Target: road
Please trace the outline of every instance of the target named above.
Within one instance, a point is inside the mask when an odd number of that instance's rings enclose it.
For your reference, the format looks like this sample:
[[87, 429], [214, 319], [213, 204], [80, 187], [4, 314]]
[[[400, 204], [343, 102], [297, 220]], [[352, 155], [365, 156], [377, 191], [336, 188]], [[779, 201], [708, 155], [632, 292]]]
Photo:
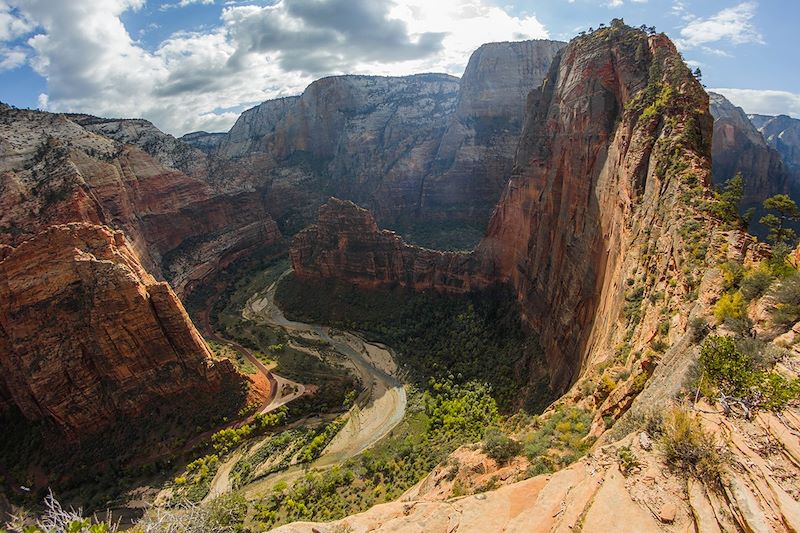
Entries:
[[255, 366], [258, 371], [264, 375], [270, 384], [270, 393], [260, 408], [255, 414], [264, 414], [272, 411], [303, 395], [305, 391], [305, 386], [272, 373], [251, 351], [234, 341], [222, 338], [213, 329], [210, 324], [209, 315], [217, 296], [210, 301], [203, 313], [203, 326], [207, 337], [220, 344], [226, 344], [236, 350]]
[[[326, 327], [287, 320], [275, 303], [274, 297], [278, 282], [291, 271], [287, 271], [263, 293], [255, 295], [248, 300], [243, 311], [243, 318], [282, 328], [292, 334], [329, 343], [333, 350], [344, 356], [345, 363], [359, 376], [366, 391], [360, 395], [351, 411], [347, 422], [316, 460], [305, 468], [324, 468], [332, 466], [357, 455], [377, 442], [391, 431], [404, 417], [406, 406], [406, 394], [401, 382], [395, 375], [397, 371], [393, 356], [386, 347], [371, 343], [352, 333], [334, 333]], [[279, 480], [289, 481], [302, 475], [303, 467], [296, 466], [267, 477], [245, 488], [247, 496], [256, 496], [267, 491]], [[298, 344], [292, 347], [315, 355], [314, 351]]]

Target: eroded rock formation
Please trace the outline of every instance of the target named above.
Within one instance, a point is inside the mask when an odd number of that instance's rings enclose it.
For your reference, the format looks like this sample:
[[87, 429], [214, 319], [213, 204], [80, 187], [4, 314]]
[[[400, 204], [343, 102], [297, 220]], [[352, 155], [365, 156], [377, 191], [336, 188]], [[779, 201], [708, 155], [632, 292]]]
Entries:
[[9, 251], [0, 263], [0, 382], [0, 403], [16, 406], [27, 420], [48, 422], [75, 439], [101, 431], [122, 419], [129, 420], [146, 415], [144, 410], [164, 401], [165, 405], [181, 394], [190, 393], [199, 405], [233, 390], [241, 392], [241, 379], [229, 360], [213, 360], [210, 350], [192, 324], [177, 297], [166, 282], [157, 282], [144, 268], [122, 232], [85, 222], [53, 226]]
[[158, 131], [145, 121], [107, 120], [81, 115], [66, 116], [2, 107], [0, 113], [0, 243], [15, 246], [51, 225], [80, 221], [109, 225], [122, 229], [149, 272], [172, 281], [180, 295], [188, 284], [247, 251], [281, 242], [281, 236], [275, 223], [264, 207], [261, 194], [257, 192], [218, 193], [201, 177], [206, 170], [202, 153]]
[[394, 232], [380, 229], [369, 211], [350, 202], [332, 198], [319, 209], [318, 222], [302, 231], [294, 238], [290, 253], [290, 258], [297, 277], [301, 279], [318, 279], [333, 278], [347, 281], [363, 287], [375, 287], [398, 285], [417, 290], [435, 289], [453, 292], [464, 292], [483, 285], [483, 281], [473, 274], [476, 270], [471, 265], [473, 258], [468, 254], [430, 250], [410, 245]]
[[[337, 202], [325, 210], [317, 227], [299, 236], [293, 246], [293, 265], [299, 276], [335, 276], [366, 286], [395, 282], [417, 286], [414, 280], [424, 272], [436, 271], [437, 289], [452, 290], [494, 282], [511, 284], [520, 304], [525, 321], [540, 334], [548, 359], [552, 388], [562, 390], [576, 379], [589, 358], [610, 357], [621, 342], [641, 348], [654, 337], [660, 318], [654, 305], [629, 316], [622, 312], [629, 291], [636, 291], [639, 304], [645, 294], [656, 294], [667, 309], [693, 305], [690, 297], [705, 258], [704, 242], [711, 233], [708, 220], [697, 207], [710, 181], [711, 120], [707, 96], [681, 59], [672, 43], [663, 35], [650, 35], [618, 24], [572, 41], [556, 58], [541, 87], [529, 95], [525, 123], [513, 173], [481, 243], [469, 259], [464, 256], [444, 262], [453, 270], [443, 273], [430, 263], [442, 264], [440, 257], [400, 244], [391, 236], [393, 258], [380, 256], [379, 265], [403, 265], [399, 268], [376, 268], [371, 246], [359, 246], [360, 241], [375, 241], [377, 227], [349, 219], [355, 211]], [[685, 283], [671, 284], [667, 281], [682, 270]], [[354, 228], [365, 228], [366, 238], [353, 236]], [[330, 212], [338, 206], [340, 215]]]
[[429, 74], [402, 77], [338, 76], [314, 81], [301, 96], [271, 100], [244, 112], [224, 138], [209, 140], [208, 135], [190, 134], [182, 139], [210, 152], [213, 163], [212, 181], [216, 187], [269, 190], [271, 213], [285, 231], [292, 234], [312, 220], [316, 208], [331, 194], [370, 207], [383, 225], [404, 226], [428, 219], [469, 222], [482, 228], [499, 197], [513, 162], [514, 151], [523, 122], [526, 94], [541, 82], [555, 53], [565, 44], [548, 40], [485, 44], [473, 54], [462, 80], [447, 75]]
[[722, 184], [739, 173], [743, 175], [745, 185], [743, 203], [744, 208], [758, 205], [765, 199], [775, 194], [788, 192], [788, 174], [780, 154], [768, 144], [741, 108], [735, 106], [720, 94], [710, 93], [710, 110], [715, 121], [714, 127], [712, 153], [713, 157], [713, 175], [715, 183]]

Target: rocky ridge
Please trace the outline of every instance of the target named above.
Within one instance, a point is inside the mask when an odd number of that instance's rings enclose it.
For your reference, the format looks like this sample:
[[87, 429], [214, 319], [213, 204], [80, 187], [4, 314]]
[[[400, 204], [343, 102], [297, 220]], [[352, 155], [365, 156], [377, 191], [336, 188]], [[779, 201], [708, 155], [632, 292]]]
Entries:
[[120, 421], [141, 418], [149, 407], [189, 392], [199, 404], [219, 396], [229, 389], [239, 394], [241, 379], [229, 360], [216, 361], [169, 285], [148, 274], [123, 233], [86, 222], [52, 226], [7, 252], [0, 264], [0, 395], [0, 403], [15, 406], [30, 422], [46, 421], [74, 439], [99, 432]]
[[768, 144], [761, 133], [750, 120], [741, 108], [735, 106], [722, 95], [710, 92], [710, 110], [715, 120], [712, 150], [713, 170], [714, 181], [718, 184], [722, 184], [740, 172], [745, 179], [743, 208], [758, 206], [765, 199], [773, 195], [788, 192], [789, 176], [780, 153]]
[[67, 116], [3, 107], [0, 111], [0, 205], [0, 243], [15, 246], [51, 225], [82, 221], [112, 226], [123, 230], [148, 271], [159, 277], [171, 280], [176, 291], [181, 295], [186, 287], [220, 265], [250, 250], [281, 243], [281, 236], [275, 223], [265, 209], [259, 193], [220, 194], [204, 180], [180, 170], [202, 174], [203, 158], [193, 159], [200, 152], [158, 131], [145, 121], [104, 120], [86, 116]]
[[314, 81], [301, 96], [269, 101], [244, 112], [224, 138], [212, 141], [217, 149], [209, 149], [205, 136], [190, 134], [182, 139], [205, 147], [211, 154], [214, 186], [243, 190], [264, 189], [290, 207], [271, 212], [284, 231], [292, 234], [312, 220], [316, 209], [330, 194], [370, 207], [382, 225], [404, 227], [421, 220], [486, 221], [499, 196], [511, 166], [522, 122], [527, 93], [541, 82], [554, 55], [563, 44], [551, 40], [485, 44], [473, 54], [462, 80], [446, 75], [428, 74], [393, 78], [370, 76], [337, 76]]

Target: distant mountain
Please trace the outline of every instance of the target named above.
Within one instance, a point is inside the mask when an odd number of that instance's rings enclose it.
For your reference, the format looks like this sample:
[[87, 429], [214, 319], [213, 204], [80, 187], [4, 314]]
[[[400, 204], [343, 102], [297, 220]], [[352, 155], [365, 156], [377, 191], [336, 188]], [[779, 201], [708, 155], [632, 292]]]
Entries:
[[768, 144], [760, 132], [741, 108], [734, 105], [721, 94], [710, 92], [710, 110], [715, 122], [712, 149], [712, 168], [714, 184], [721, 185], [739, 172], [745, 179], [745, 197], [743, 202], [746, 207], [758, 205], [766, 198], [775, 194], [788, 192], [789, 176], [781, 154]]
[[294, 233], [312, 220], [317, 207], [331, 195], [351, 200], [371, 208], [382, 225], [400, 229], [427, 223], [473, 226], [482, 231], [512, 169], [513, 158], [523, 125], [526, 97], [544, 79], [553, 58], [565, 43], [553, 41], [524, 41], [485, 44], [473, 53], [462, 79], [442, 74], [425, 74], [401, 77], [337, 76], [314, 81], [300, 96], [267, 101], [243, 113], [227, 134], [212, 137], [203, 133], [190, 133], [181, 139], [208, 153], [216, 170], [216, 182], [220, 187], [267, 188], [278, 193], [275, 204], [286, 208], [272, 212], [284, 232]]

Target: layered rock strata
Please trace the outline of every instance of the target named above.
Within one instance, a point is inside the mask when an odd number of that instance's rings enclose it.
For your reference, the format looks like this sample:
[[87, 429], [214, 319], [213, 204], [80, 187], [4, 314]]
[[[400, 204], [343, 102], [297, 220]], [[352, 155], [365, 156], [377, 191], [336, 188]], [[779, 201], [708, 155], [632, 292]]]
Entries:
[[[431, 257], [427, 251], [398, 244], [382, 247], [392, 253], [377, 262], [391, 268], [375, 268], [376, 258], [369, 247], [353, 243], [376, 241], [376, 228], [353, 220], [364, 216], [337, 202], [321, 212], [320, 224], [298, 236], [293, 245], [292, 264], [299, 277], [327, 275], [367, 286], [397, 282], [411, 286], [451, 291], [495, 282], [511, 284], [520, 304], [524, 320], [540, 334], [547, 355], [552, 389], [562, 390], [575, 380], [588, 361], [612, 356], [620, 342], [642, 349], [655, 335], [661, 309], [688, 307], [704, 260], [712, 222], [698, 209], [710, 181], [711, 116], [708, 112], [708, 98], [665, 35], [650, 36], [616, 22], [612, 26], [571, 42], [556, 58], [541, 87], [529, 95], [525, 123], [513, 173], [492, 218], [486, 235], [472, 256]], [[637, 294], [637, 313], [623, 313], [632, 290]], [[658, 294], [659, 307], [642, 301], [647, 294]], [[683, 283], [667, 282], [683, 271]], [[354, 228], [362, 228], [368, 236], [354, 237]], [[446, 265], [445, 273], [431, 264]], [[422, 273], [437, 272], [433, 278]], [[330, 212], [337, 207], [341, 216]]]
[[271, 100], [244, 112], [226, 135], [208, 144], [208, 136], [191, 134], [182, 139], [210, 152], [213, 170], [211, 180], [216, 187], [269, 190], [271, 201], [272, 215], [290, 234], [310, 222], [317, 207], [331, 194], [370, 207], [383, 225], [404, 226], [423, 220], [463, 221], [484, 225], [506, 182], [522, 126], [526, 95], [541, 82], [553, 57], [564, 44], [548, 40], [485, 44], [473, 54], [462, 80], [437, 73], [403, 77], [341, 76], [314, 81], [301, 96]]
[[744, 177], [744, 186], [743, 208], [758, 205], [765, 199], [775, 194], [788, 192], [789, 176], [780, 153], [768, 145], [761, 133], [755, 127], [741, 108], [735, 106], [720, 94], [710, 93], [710, 110], [714, 119], [713, 143], [712, 147], [713, 175], [715, 183], [722, 184], [739, 173]]
[[3, 107], [0, 113], [0, 244], [15, 245], [52, 225], [79, 221], [110, 225], [123, 230], [148, 271], [159, 277], [171, 280], [179, 294], [191, 283], [228, 260], [247, 251], [282, 242], [279, 229], [263, 205], [263, 197], [259, 192], [218, 193], [202, 178], [185, 173], [192, 172], [202, 175], [202, 153], [158, 131], [145, 121], [104, 120], [82, 115], [65, 116]]
[[214, 360], [208, 346], [196, 330], [170, 286], [148, 274], [123, 233], [86, 222], [53, 226], [9, 251], [0, 265], [0, 402], [16, 406], [27, 421], [47, 421], [74, 439], [98, 432], [123, 419], [135, 419], [145, 414], [142, 410], [189, 392], [199, 404], [242, 383], [231, 362]]

